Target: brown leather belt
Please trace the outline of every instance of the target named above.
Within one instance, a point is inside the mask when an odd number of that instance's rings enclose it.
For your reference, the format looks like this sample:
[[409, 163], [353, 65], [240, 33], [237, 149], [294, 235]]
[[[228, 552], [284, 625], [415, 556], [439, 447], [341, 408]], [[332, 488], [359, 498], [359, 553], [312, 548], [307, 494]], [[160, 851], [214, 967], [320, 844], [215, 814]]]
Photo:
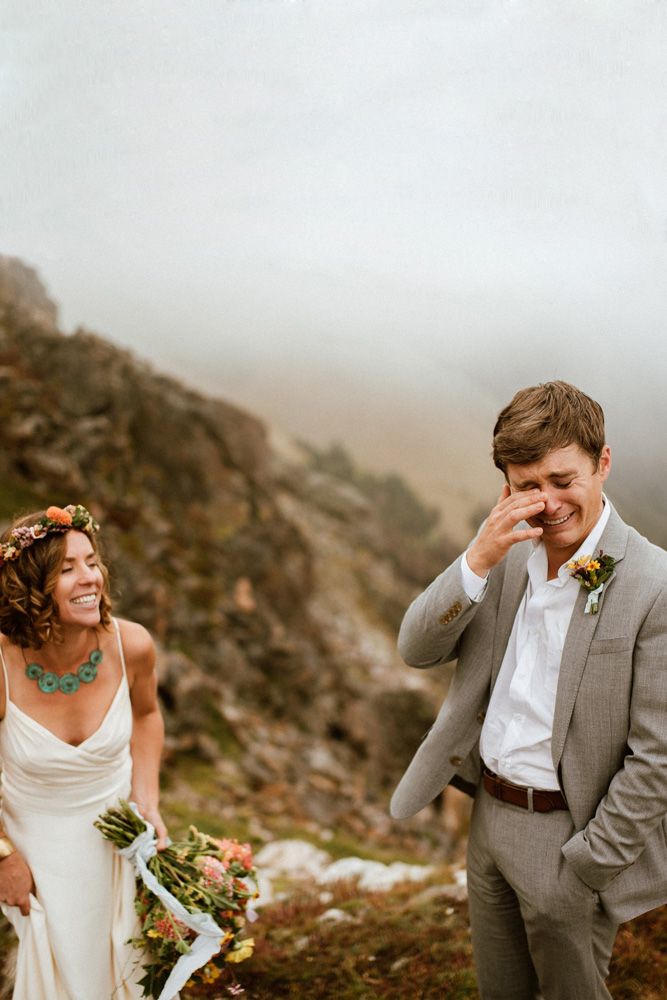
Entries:
[[545, 812], [568, 809], [567, 801], [559, 790], [546, 790], [534, 789], [516, 785], [496, 775], [484, 767], [483, 776], [483, 784], [486, 791], [499, 800], [528, 810], [532, 812]]

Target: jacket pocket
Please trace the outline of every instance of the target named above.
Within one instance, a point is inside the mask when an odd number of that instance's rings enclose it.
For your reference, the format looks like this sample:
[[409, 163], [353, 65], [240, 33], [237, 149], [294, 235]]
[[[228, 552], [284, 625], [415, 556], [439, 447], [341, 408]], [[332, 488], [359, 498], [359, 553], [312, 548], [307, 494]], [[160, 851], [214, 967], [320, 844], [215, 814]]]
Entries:
[[634, 641], [632, 637], [627, 636], [594, 639], [591, 643], [589, 650], [589, 655], [629, 651], [634, 648]]

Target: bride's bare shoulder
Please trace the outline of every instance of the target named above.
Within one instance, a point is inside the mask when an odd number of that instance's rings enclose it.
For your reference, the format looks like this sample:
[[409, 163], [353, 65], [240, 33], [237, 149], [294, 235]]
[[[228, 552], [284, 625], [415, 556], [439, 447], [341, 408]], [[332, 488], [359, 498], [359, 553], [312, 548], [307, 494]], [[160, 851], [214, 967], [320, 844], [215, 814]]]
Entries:
[[124, 655], [128, 666], [135, 670], [152, 670], [155, 662], [155, 647], [152, 637], [146, 628], [137, 622], [121, 619], [117, 619], [120, 632]]

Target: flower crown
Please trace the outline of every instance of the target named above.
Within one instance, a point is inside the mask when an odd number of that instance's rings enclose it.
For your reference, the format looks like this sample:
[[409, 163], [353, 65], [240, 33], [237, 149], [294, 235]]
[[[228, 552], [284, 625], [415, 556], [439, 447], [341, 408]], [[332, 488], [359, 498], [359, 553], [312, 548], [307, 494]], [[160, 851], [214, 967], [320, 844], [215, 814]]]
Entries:
[[99, 530], [99, 525], [86, 508], [81, 505], [70, 505], [63, 508], [50, 505], [45, 514], [32, 526], [21, 526], [14, 528], [6, 542], [0, 543], [0, 567], [6, 562], [16, 560], [24, 549], [29, 547], [39, 540], [53, 533], [60, 533], [73, 529], [84, 531], [90, 535]]

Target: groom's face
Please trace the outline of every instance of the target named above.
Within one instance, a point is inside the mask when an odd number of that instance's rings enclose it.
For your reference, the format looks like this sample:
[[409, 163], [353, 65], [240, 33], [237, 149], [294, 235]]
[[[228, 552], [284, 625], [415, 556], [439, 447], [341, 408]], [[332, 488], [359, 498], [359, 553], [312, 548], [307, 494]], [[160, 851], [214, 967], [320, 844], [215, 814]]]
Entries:
[[507, 480], [512, 493], [538, 488], [546, 495], [545, 510], [529, 520], [530, 526], [542, 528], [542, 537], [548, 552], [564, 561], [571, 557], [593, 528], [602, 511], [602, 490], [611, 468], [611, 456], [609, 447], [605, 445], [598, 463], [576, 443], [563, 448], [555, 449], [536, 462], [523, 465], [509, 463], [506, 470]]

